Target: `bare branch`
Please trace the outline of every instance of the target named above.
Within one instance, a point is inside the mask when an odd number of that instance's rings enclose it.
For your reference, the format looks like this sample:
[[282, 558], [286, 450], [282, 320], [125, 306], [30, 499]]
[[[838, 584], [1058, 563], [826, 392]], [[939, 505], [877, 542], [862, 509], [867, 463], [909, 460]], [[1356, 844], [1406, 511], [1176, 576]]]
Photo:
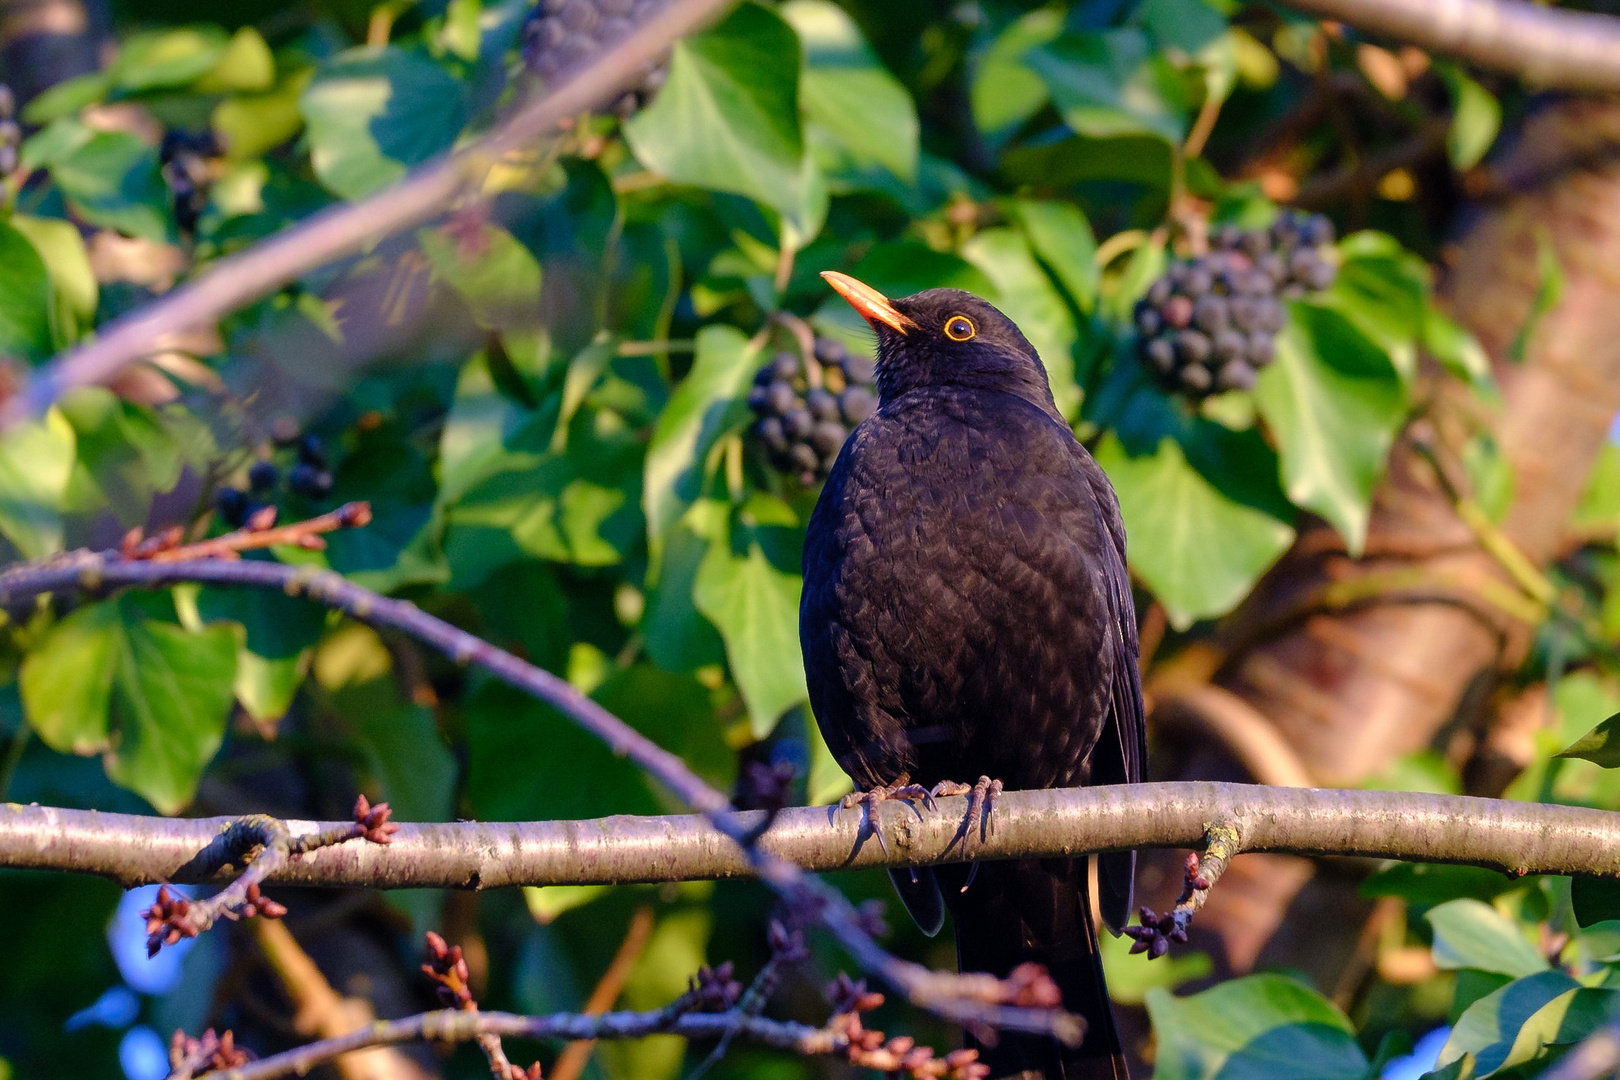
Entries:
[[1485, 68], [1514, 75], [1540, 88], [1592, 91], [1620, 91], [1620, 21], [1612, 16], [1545, 7], [1518, 0], [1283, 0], [1289, 7], [1437, 52], [1445, 53]]
[[[1070, 855], [1123, 848], [1205, 849], [1207, 822], [1234, 822], [1244, 851], [1476, 864], [1512, 875], [1582, 873], [1620, 877], [1620, 814], [1586, 808], [1407, 792], [1285, 788], [1211, 782], [1174, 782], [1105, 787], [1006, 792], [996, 806], [996, 830], [964, 851], [958, 829], [967, 798], [941, 798], [934, 812], [895, 802], [881, 805], [876, 816], [889, 841], [886, 852], [865, 828], [862, 808], [800, 807], [783, 810], [759, 845], [774, 855], [815, 871]], [[388, 846], [348, 844], [298, 855], [263, 875], [264, 884], [385, 888], [491, 888], [530, 885], [635, 883], [734, 878], [752, 874], [750, 860], [703, 816], [616, 817], [583, 821], [402, 823]], [[97, 874], [129, 887], [150, 882], [203, 883], [234, 879], [251, 819], [173, 819], [0, 804], [0, 866]], [[350, 827], [344, 823], [288, 822], [300, 834]], [[761, 811], [730, 814], [733, 828], [746, 829], [764, 819]]]
[[633, 85], [671, 44], [732, 5], [736, 0], [673, 0], [629, 35], [572, 77], [526, 106], [488, 135], [456, 153], [425, 164], [397, 184], [361, 202], [330, 207], [242, 253], [217, 260], [203, 275], [163, 297], [99, 328], [96, 338], [45, 365], [0, 411], [0, 429], [42, 412], [71, 388], [104, 383], [124, 367], [149, 355], [162, 334], [212, 322], [329, 262], [359, 250], [393, 232], [427, 221], [450, 206], [458, 196], [479, 186], [490, 167], [506, 155], [529, 147], [564, 121], [597, 107]]

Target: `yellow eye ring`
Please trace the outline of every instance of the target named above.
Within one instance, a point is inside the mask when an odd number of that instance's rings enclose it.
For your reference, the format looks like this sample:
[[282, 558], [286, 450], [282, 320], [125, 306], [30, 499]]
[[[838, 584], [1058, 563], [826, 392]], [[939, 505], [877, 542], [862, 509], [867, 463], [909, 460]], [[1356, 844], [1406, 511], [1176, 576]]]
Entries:
[[943, 327], [945, 335], [950, 339], [957, 342], [963, 342], [971, 339], [976, 336], [976, 328], [972, 320], [965, 316], [958, 314], [947, 319]]

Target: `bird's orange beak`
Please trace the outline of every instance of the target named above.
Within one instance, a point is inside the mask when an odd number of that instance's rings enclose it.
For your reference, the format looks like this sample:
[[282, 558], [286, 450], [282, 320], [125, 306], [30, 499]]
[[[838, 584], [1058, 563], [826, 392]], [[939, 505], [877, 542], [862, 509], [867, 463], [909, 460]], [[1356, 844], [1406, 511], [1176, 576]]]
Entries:
[[823, 271], [821, 275], [837, 293], [877, 330], [879, 322], [904, 335], [918, 327], [916, 323], [896, 309], [890, 301], [879, 291], [847, 275], [833, 271]]

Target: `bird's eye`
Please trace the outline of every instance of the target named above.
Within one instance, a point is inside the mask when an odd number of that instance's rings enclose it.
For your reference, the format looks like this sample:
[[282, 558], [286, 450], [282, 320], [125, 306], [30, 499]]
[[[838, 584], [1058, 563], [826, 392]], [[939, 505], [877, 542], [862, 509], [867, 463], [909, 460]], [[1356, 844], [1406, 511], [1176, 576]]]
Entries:
[[963, 315], [953, 315], [944, 323], [944, 334], [953, 341], [962, 342], [969, 340], [976, 336], [976, 328], [973, 322], [967, 317]]

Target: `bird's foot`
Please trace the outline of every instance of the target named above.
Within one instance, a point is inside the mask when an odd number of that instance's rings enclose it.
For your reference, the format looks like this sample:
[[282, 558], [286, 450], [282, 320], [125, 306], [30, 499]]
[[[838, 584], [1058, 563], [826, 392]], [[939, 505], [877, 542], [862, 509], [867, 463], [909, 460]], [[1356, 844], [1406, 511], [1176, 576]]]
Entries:
[[953, 842], [960, 840], [965, 844], [975, 820], [979, 822], [979, 837], [981, 844], [992, 830], [993, 812], [996, 801], [1004, 790], [1003, 781], [982, 775], [974, 785], [947, 780], [936, 784], [929, 794], [933, 797], [964, 795], [968, 796], [968, 808]]
[[919, 801], [932, 810], [934, 806], [934, 794], [921, 785], [910, 783], [882, 786], [863, 792], [853, 792], [843, 797], [839, 804], [839, 809], [847, 809], [859, 805], [864, 806], [864, 822], [869, 832], [876, 836], [883, 851], [888, 852], [886, 841], [881, 831], [877, 828], [873, 815], [874, 808], [880, 803], [886, 801]]

